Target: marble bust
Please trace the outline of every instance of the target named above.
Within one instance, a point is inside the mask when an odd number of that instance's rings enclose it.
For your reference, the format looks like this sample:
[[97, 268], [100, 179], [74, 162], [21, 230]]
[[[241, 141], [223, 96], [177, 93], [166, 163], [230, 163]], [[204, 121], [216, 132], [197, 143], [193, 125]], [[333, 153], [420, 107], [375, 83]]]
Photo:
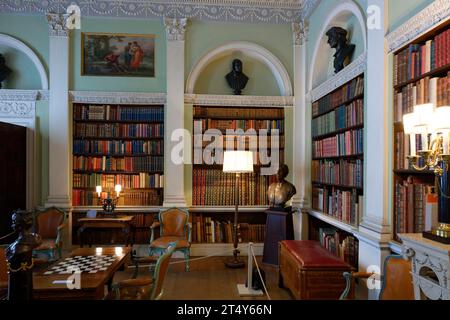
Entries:
[[335, 74], [342, 70], [345, 66], [349, 64], [355, 50], [355, 44], [348, 43], [347, 36], [348, 32], [344, 29], [339, 27], [333, 27], [328, 30], [326, 34], [328, 37], [328, 43], [330, 47], [336, 49], [334, 56], [334, 64]]
[[273, 183], [269, 186], [267, 194], [269, 202], [270, 208], [285, 208], [286, 204], [296, 193], [296, 189], [294, 185], [287, 181], [285, 179], [289, 173], [289, 169], [287, 165], [283, 164], [280, 167], [277, 173], [277, 182]]

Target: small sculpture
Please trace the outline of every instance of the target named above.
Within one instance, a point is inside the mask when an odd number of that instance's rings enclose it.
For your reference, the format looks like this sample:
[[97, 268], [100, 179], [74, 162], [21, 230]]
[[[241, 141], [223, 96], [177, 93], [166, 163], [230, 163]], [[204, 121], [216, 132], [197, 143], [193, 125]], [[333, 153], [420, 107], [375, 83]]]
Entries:
[[18, 233], [18, 238], [10, 245], [6, 248], [6, 258], [8, 263], [9, 279], [8, 300], [12, 301], [23, 300], [31, 300], [32, 298], [33, 285], [32, 278], [32, 269], [34, 265], [32, 254], [33, 249], [41, 244], [41, 240], [38, 235], [31, 233], [33, 222], [32, 212], [20, 210], [16, 210], [12, 216], [12, 227], [15, 232]]
[[273, 183], [270, 185], [267, 193], [268, 195], [269, 204], [271, 208], [285, 208], [286, 204], [296, 193], [296, 189], [294, 185], [287, 181], [285, 179], [289, 173], [289, 169], [287, 165], [282, 164], [279, 169], [277, 173], [277, 182]]
[[228, 83], [229, 86], [234, 90], [234, 94], [237, 95], [241, 95], [242, 90], [245, 88], [249, 79], [242, 71], [243, 66], [242, 65], [242, 61], [238, 59], [234, 59], [232, 63], [232, 70], [230, 73], [226, 75], [226, 79]]
[[336, 53], [334, 55], [334, 63], [335, 73], [337, 73], [343, 69], [350, 61], [353, 55], [355, 48], [354, 44], [347, 43], [347, 33], [348, 33], [345, 29], [338, 27], [333, 27], [328, 30], [326, 34], [328, 37], [328, 43], [331, 47], [336, 49]]
[[2, 54], [0, 54], [0, 90], [2, 87], [2, 83], [12, 72], [12, 71], [8, 66], [7, 68], [5, 60]]

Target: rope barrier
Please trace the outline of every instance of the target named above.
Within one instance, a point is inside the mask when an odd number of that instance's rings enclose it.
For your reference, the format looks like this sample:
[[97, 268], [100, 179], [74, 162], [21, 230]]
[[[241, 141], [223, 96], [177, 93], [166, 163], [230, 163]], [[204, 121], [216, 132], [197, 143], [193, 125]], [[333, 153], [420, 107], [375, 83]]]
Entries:
[[266, 287], [265, 282], [261, 274], [259, 266], [253, 249], [253, 246], [250, 247], [252, 255], [254, 261], [260, 278], [265, 292], [268, 298], [268, 300], [271, 300], [271, 298]]
[[4, 236], [0, 237], [0, 241], [1, 240], [5, 239], [15, 234], [17, 232], [14, 231]]

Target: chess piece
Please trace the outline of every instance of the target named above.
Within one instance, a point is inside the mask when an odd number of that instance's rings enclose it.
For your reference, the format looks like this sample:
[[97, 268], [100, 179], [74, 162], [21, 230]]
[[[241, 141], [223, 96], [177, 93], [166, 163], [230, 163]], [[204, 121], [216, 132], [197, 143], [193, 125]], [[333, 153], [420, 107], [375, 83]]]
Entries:
[[246, 86], [249, 79], [242, 71], [243, 66], [242, 65], [242, 61], [238, 59], [234, 59], [232, 63], [232, 70], [230, 73], [226, 75], [226, 79], [228, 83], [229, 86], [234, 90], [234, 94], [237, 95], [241, 95], [242, 91]]
[[2, 83], [12, 72], [12, 70], [6, 66], [6, 63], [4, 58], [2, 54], [0, 54], [0, 90], [2, 87]]
[[296, 189], [294, 185], [287, 181], [285, 179], [289, 173], [289, 169], [287, 165], [282, 164], [279, 169], [277, 173], [277, 182], [273, 183], [270, 185], [267, 193], [270, 207], [273, 208], [284, 209], [287, 203], [296, 193]]
[[355, 45], [348, 43], [347, 38], [348, 33], [345, 29], [338, 27], [333, 27], [328, 30], [326, 34], [328, 37], [328, 43], [330, 47], [336, 49], [336, 53], [334, 55], [334, 62], [335, 74], [342, 70], [345, 66], [349, 64], [355, 50]]
[[18, 233], [18, 238], [10, 245], [6, 248], [6, 256], [8, 267], [8, 300], [13, 301], [23, 301], [32, 299], [33, 284], [32, 277], [32, 269], [34, 265], [32, 254], [32, 250], [41, 244], [41, 240], [39, 236], [31, 232], [33, 221], [32, 212], [20, 210], [16, 210], [12, 216], [12, 227], [14, 231]]

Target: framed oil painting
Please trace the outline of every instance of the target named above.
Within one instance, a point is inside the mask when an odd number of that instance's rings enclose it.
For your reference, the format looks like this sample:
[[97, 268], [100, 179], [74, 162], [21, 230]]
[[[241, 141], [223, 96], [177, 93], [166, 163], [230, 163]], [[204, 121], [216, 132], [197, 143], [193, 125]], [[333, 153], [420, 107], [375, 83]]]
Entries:
[[108, 76], [131, 77], [155, 77], [155, 35], [149, 35], [117, 34], [105, 33], [82, 33], [82, 59], [81, 74], [85, 76]]

